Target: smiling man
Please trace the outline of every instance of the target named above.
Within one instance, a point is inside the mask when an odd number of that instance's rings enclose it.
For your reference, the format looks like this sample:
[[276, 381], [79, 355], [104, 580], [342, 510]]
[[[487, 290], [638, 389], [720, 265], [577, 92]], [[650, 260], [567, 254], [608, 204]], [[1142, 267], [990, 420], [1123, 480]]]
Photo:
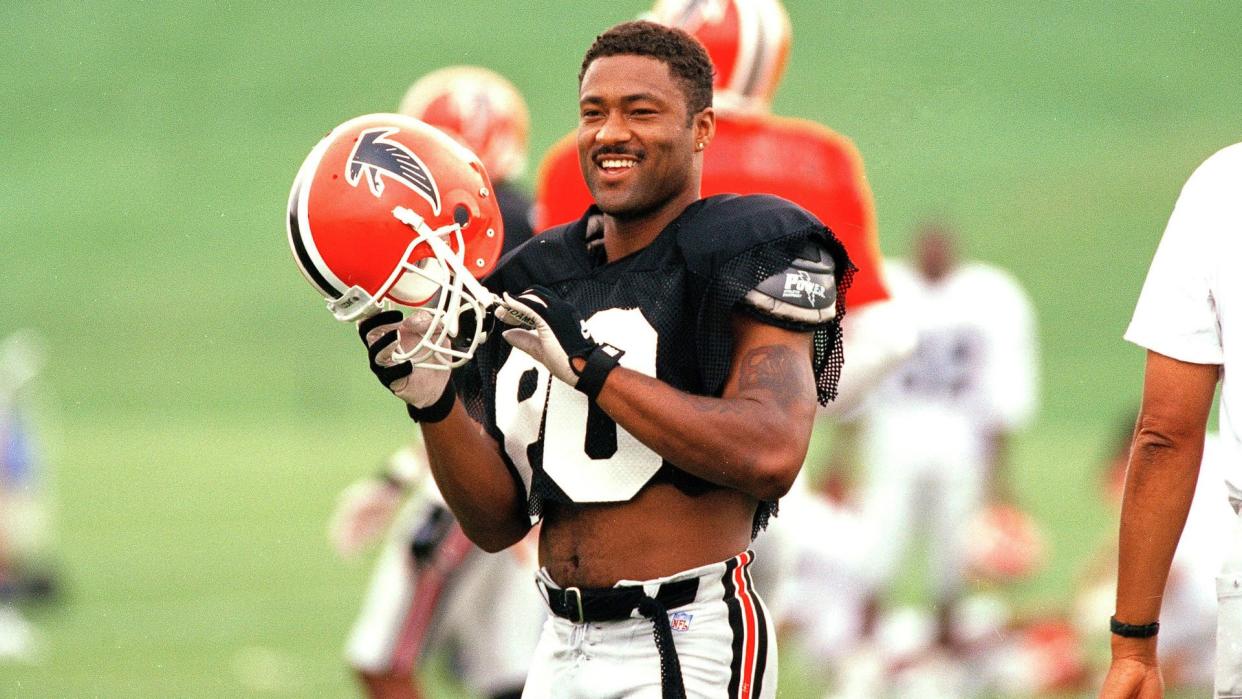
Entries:
[[[504, 258], [485, 284], [505, 300], [496, 314], [508, 327], [483, 344], [471, 363], [446, 382], [419, 368], [388, 387], [416, 408], [436, 482], [467, 535], [486, 550], [505, 549], [540, 521], [538, 586], [551, 612], [533, 661], [524, 696], [771, 697], [776, 688], [775, 632], [749, 579], [749, 546], [797, 475], [807, 450], [816, 403], [831, 400], [841, 365], [838, 300], [853, 269], [841, 245], [816, 218], [785, 200], [768, 196], [699, 198], [703, 155], [714, 134], [711, 62], [700, 44], [682, 31], [646, 22], [629, 22], [605, 31], [586, 53], [580, 75], [578, 148], [581, 166], [596, 203], [579, 220], [536, 237]], [[374, 358], [385, 366], [399, 335], [392, 314], [383, 314], [359, 326]]]

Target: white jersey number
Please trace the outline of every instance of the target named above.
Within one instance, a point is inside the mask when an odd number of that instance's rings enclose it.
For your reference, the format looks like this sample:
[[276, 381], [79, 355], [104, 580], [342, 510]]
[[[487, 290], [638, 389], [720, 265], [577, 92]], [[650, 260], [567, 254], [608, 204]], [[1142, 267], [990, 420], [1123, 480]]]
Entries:
[[[504, 447], [529, 491], [532, 471], [528, 449], [539, 440], [540, 425], [543, 421], [543, 470], [574, 502], [605, 502], [630, 500], [659, 469], [664, 460], [587, 401], [586, 396], [561, 381], [552, 381], [546, 368], [521, 351], [512, 351], [496, 377], [496, 422], [504, 437]], [[586, 321], [594, 338], [625, 350], [620, 362], [623, 367], [655, 377], [658, 335], [638, 308], [601, 310]]]

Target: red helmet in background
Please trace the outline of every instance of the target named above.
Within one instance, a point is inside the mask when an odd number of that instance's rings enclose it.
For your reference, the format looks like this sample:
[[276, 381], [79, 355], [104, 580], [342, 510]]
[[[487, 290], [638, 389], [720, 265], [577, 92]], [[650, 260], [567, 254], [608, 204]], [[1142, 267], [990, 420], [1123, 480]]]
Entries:
[[448, 133], [477, 154], [495, 182], [503, 182], [520, 176], [525, 169], [529, 137], [529, 112], [526, 104], [516, 87], [499, 74], [481, 67], [455, 66], [434, 71], [421, 78], [410, 87], [401, 102], [398, 112], [421, 120]]
[[452, 367], [467, 361], [482, 338], [482, 324], [493, 296], [476, 280], [492, 270], [502, 248], [502, 220], [487, 172], [477, 157], [450, 137], [421, 121], [398, 114], [372, 114], [351, 119], [332, 130], [311, 152], [297, 174], [290, 196], [287, 224], [292, 253], [307, 280], [328, 302], [328, 307], [340, 321], [356, 321], [378, 312], [385, 301], [421, 309], [434, 315], [433, 322], [419, 343], [394, 355], [399, 360], [409, 359], [419, 366]]
[[970, 574], [984, 580], [999, 583], [1013, 582], [1033, 575], [1044, 564], [1046, 557], [1046, 540], [1041, 528], [1029, 514], [1011, 505], [993, 505], [985, 508], [975, 516], [965, 530], [967, 564]]
[[720, 108], [753, 111], [767, 111], [785, 68], [791, 41], [791, 30], [788, 16], [780, 0], [658, 0], [646, 19], [682, 29], [696, 37], [706, 48], [715, 67], [714, 92], [716, 106]]

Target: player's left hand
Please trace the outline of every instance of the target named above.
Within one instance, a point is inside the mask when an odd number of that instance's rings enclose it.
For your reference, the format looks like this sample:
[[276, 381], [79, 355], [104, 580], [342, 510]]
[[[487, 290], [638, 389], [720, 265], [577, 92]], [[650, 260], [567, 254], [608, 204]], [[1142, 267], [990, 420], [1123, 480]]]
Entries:
[[[496, 310], [497, 319], [512, 327], [502, 333], [504, 339], [548, 368], [552, 375], [593, 397], [602, 385], [604, 375], [615, 367], [621, 354], [619, 349], [595, 342], [585, 321], [575, 307], [548, 288], [536, 285], [515, 297], [506, 292], [503, 297], [504, 301]], [[591, 374], [583, 385], [579, 384], [585, 374]], [[575, 369], [573, 359], [582, 360]]]

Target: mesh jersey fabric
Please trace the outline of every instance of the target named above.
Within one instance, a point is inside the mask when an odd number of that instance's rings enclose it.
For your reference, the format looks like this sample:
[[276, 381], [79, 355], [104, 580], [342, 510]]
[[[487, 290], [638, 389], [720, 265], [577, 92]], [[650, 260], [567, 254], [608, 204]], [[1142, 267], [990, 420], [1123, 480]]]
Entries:
[[[619, 260], [608, 262], [589, 245], [588, 224], [599, 211], [592, 209], [576, 222], [544, 232], [505, 257], [484, 283], [494, 292], [517, 294], [536, 283], [547, 286], [573, 304], [587, 318], [610, 309], [638, 309], [656, 335], [654, 377], [677, 389], [697, 395], [720, 396], [730, 371], [733, 346], [731, 316], [742, 297], [764, 279], [784, 271], [809, 240], [824, 246], [832, 254], [837, 267], [838, 313], [834, 321], [813, 327], [801, 327], [759, 315], [760, 320], [813, 334], [813, 365], [819, 402], [833, 399], [843, 360], [839, 322], [846, 311], [842, 300], [855, 270], [845, 250], [828, 229], [806, 211], [779, 197], [721, 195], [694, 202], [646, 247]], [[527, 495], [527, 509], [533, 520], [541, 517], [544, 501], [575, 502], [546, 470], [543, 460], [548, 427], [548, 406], [543, 407], [537, 438], [524, 445], [510, 443], [497, 421], [497, 401], [527, 401], [543, 383], [533, 373], [516, 382], [517, 396], [498, 395], [498, 376], [513, 352], [497, 331], [491, 333], [470, 363], [457, 371], [454, 380], [466, 408], [503, 447], [502, 453]], [[620, 468], [637, 467], [620, 451], [616, 424], [593, 403], [587, 408], [584, 450], [590, 459], [619, 457]], [[644, 487], [651, 482], [671, 482], [691, 497], [718, 487], [662, 461], [652, 474], [636, 473]], [[776, 510], [776, 502], [765, 502], [756, 510], [755, 534]], [[611, 342], [624, 350], [626, 342]]]

